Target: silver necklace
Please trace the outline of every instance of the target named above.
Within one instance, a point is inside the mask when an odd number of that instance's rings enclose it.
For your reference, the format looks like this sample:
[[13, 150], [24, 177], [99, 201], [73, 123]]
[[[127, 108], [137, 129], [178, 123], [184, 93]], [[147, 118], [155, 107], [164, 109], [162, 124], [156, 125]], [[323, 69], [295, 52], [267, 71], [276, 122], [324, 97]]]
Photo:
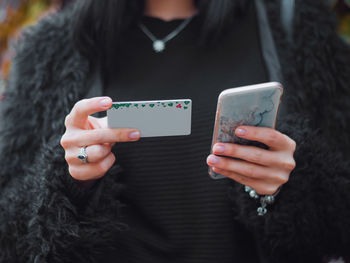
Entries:
[[158, 39], [147, 29], [145, 25], [141, 24], [139, 24], [140, 29], [153, 41], [153, 48], [155, 52], [159, 53], [165, 50], [166, 44], [169, 41], [178, 35], [189, 23], [193, 18], [195, 16], [191, 16], [181, 23], [178, 27], [165, 37], [162, 39]]

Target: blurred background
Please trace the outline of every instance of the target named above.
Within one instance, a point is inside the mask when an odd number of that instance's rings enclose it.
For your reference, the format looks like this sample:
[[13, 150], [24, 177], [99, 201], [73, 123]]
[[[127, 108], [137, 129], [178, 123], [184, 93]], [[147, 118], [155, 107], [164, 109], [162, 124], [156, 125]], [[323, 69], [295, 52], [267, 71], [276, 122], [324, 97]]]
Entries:
[[56, 12], [64, 8], [67, 4], [74, 0], [0, 0], [0, 100], [4, 99], [3, 93], [4, 95], [5, 84], [9, 74], [11, 63], [11, 59], [14, 54], [13, 44], [20, 38], [20, 33], [22, 29], [28, 26], [33, 25], [42, 17], [53, 12]]
[[339, 24], [338, 31], [341, 37], [350, 44], [350, 0], [329, 0], [330, 5], [336, 13], [339, 20]]
[[[39, 19], [48, 14], [53, 12], [57, 12], [65, 7], [70, 2], [75, 0], [1, 0], [0, 3], [0, 100], [4, 99], [3, 93], [5, 88], [6, 79], [8, 78], [11, 62], [14, 52], [12, 47], [14, 42], [20, 37], [20, 32], [23, 28], [36, 23]], [[338, 32], [341, 37], [350, 44], [350, 0], [328, 0], [330, 6], [337, 15], [339, 22]]]

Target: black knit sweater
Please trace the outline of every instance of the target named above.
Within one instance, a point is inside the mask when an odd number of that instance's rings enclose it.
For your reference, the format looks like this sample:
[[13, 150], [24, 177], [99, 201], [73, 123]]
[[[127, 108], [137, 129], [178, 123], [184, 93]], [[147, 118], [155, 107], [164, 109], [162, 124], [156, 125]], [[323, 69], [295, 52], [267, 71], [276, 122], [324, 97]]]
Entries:
[[[79, 188], [69, 174], [60, 140], [65, 130], [64, 119], [76, 102], [87, 96], [91, 64], [74, 49], [71, 39], [71, 20], [74, 15], [70, 9], [42, 21], [23, 36], [21, 44], [17, 48], [17, 56], [13, 64], [10, 83], [6, 91], [6, 100], [0, 103], [1, 116], [0, 141], [0, 262], [103, 262], [107, 255], [114, 255], [113, 262], [122, 262], [120, 249], [116, 245], [121, 236], [127, 234], [129, 222], [120, 216], [124, 214], [121, 197], [126, 189], [121, 182], [125, 176], [124, 167], [116, 163], [108, 173], [93, 189], [86, 191]], [[276, 128], [298, 142], [294, 156], [297, 165], [290, 178], [266, 216], [260, 218], [256, 212], [257, 205], [242, 190], [240, 185], [232, 184], [230, 188], [230, 202], [235, 221], [253, 233], [248, 239], [247, 251], [255, 242], [260, 249], [258, 254], [261, 261], [274, 263], [321, 262], [327, 256], [349, 255], [350, 233], [349, 221], [350, 215], [349, 141], [350, 109], [349, 97], [350, 69], [349, 47], [336, 35], [335, 22], [327, 6], [320, 0], [307, 0], [297, 1], [293, 43], [288, 43], [280, 24], [278, 0], [266, 0], [269, 17], [281, 62], [286, 87], [290, 94], [287, 114], [279, 119]], [[140, 193], [148, 190], [145, 186], [138, 189]], [[201, 181], [208, 175], [203, 175]]]
[[[126, 187], [119, 198], [126, 206], [123, 215], [130, 228], [118, 241], [118, 247], [122, 248], [119, 257], [124, 262], [241, 262], [258, 262], [252, 235], [235, 219], [228, 194], [230, 179], [216, 181], [209, 178], [206, 159], [210, 151], [218, 95], [224, 89], [242, 85], [256, 84], [268, 80], [261, 52], [258, 29], [254, 5], [251, 4], [245, 16], [236, 18], [231, 29], [214, 48], [199, 47], [198, 42], [201, 24], [198, 16], [175, 38], [167, 43], [167, 48], [162, 53], [156, 54], [152, 48], [152, 42], [136, 25], [123, 36], [122, 47], [116, 59], [116, 68], [110, 72], [111, 78], [104, 94], [120, 101], [186, 98], [192, 99], [192, 133], [188, 136], [176, 136], [156, 138], [141, 138], [138, 142], [117, 144], [114, 149], [118, 162], [126, 170], [119, 181]], [[144, 17], [142, 22], [152, 33], [162, 38], [184, 21], [176, 20], [168, 22], [153, 17]]]

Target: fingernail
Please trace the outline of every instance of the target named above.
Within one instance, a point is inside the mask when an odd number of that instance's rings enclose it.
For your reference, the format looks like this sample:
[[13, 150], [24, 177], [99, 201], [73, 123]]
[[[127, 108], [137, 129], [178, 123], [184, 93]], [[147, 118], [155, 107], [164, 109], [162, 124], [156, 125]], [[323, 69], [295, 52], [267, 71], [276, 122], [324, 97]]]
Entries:
[[140, 136], [140, 132], [132, 132], [129, 134], [129, 138], [134, 139], [141, 137]]
[[239, 135], [245, 135], [246, 134], [246, 130], [241, 128], [237, 128], [239, 129], [236, 129], [236, 134]]
[[100, 101], [100, 105], [103, 107], [108, 107], [110, 105], [111, 101], [111, 99], [107, 98], [104, 99]]
[[213, 155], [210, 155], [208, 159], [209, 162], [214, 164], [218, 163], [219, 159], [219, 158]]
[[213, 150], [213, 151], [218, 152], [224, 152], [225, 151], [225, 147], [222, 145], [214, 145]]

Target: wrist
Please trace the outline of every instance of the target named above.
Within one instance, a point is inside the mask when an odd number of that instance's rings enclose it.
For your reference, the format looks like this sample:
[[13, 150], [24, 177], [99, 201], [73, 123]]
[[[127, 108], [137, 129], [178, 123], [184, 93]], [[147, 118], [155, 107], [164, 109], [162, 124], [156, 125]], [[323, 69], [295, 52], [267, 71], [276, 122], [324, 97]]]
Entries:
[[281, 187], [279, 187], [275, 194], [269, 195], [259, 195], [255, 190], [248, 186], [244, 186], [244, 190], [248, 193], [250, 197], [254, 199], [259, 200], [260, 204], [261, 205], [257, 208], [257, 212], [259, 216], [262, 216], [266, 214], [267, 212], [267, 205], [269, 205], [273, 204], [277, 195], [279, 194]]

